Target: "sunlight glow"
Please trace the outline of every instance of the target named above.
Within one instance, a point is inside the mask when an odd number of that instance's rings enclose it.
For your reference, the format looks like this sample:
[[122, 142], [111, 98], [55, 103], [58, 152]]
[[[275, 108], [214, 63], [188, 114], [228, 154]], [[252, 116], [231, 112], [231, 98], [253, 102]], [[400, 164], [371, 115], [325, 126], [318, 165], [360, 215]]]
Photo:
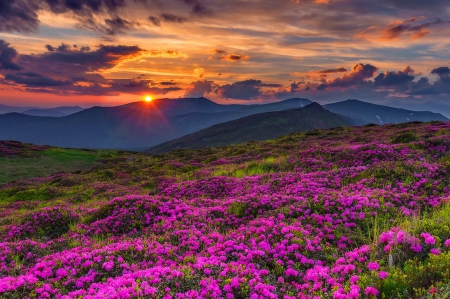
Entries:
[[146, 102], [150, 102], [154, 99], [150, 96], [148, 94], [145, 98], [145, 99]]

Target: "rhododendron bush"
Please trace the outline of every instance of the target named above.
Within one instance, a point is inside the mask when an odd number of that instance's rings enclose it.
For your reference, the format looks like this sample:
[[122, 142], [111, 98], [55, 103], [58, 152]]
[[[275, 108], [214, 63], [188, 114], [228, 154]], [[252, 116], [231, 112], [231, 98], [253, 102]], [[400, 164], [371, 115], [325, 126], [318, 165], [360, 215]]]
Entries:
[[[274, 141], [249, 143], [244, 145], [194, 151], [179, 150], [162, 156], [139, 154], [79, 173], [61, 173], [47, 178], [7, 183], [0, 188], [0, 298], [314, 298], [438, 298], [450, 292], [450, 123], [413, 123], [406, 125], [370, 126], [355, 128], [342, 128], [289, 135]], [[38, 189], [53, 194], [50, 199], [19, 199], [16, 194]]]

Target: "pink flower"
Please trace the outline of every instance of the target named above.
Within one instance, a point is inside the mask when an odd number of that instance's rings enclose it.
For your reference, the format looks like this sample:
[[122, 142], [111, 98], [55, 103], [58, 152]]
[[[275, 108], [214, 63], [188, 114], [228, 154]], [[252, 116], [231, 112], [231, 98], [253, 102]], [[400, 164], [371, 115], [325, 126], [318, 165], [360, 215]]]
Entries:
[[366, 295], [371, 296], [377, 296], [379, 293], [379, 291], [375, 288], [371, 286], [370, 286], [366, 288], [365, 291]]
[[421, 252], [422, 248], [420, 244], [416, 243], [412, 243], [414, 244], [411, 244], [411, 248], [414, 252], [418, 253]]
[[430, 251], [431, 254], [436, 255], [440, 255], [440, 250], [437, 248], [432, 248]]
[[447, 239], [444, 243], [444, 244], [446, 247], [450, 247], [450, 239]]
[[426, 244], [433, 245], [436, 243], [435, 238], [431, 235], [428, 233], [421, 233], [421, 237], [423, 237]]
[[379, 264], [376, 262], [369, 262], [368, 265], [369, 270], [374, 271], [378, 270], [379, 268]]
[[351, 277], [350, 280], [351, 284], [354, 284], [358, 281], [359, 277], [355, 275]]
[[380, 279], [384, 279], [388, 277], [389, 275], [389, 273], [384, 271], [380, 271], [378, 275], [379, 275]]

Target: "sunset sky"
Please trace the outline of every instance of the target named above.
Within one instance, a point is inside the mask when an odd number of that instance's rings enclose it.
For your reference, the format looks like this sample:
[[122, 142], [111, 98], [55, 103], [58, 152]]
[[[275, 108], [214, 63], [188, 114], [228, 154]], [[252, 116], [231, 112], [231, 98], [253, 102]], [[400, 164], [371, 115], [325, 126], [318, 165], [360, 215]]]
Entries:
[[450, 116], [450, 1], [443, 0], [222, 0], [0, 0], [0, 104], [22, 106], [113, 105], [142, 100], [148, 95], [158, 98], [196, 97], [203, 96], [220, 103], [263, 103], [298, 97], [308, 98], [323, 104], [349, 99], [356, 99], [415, 110], [430, 110]]

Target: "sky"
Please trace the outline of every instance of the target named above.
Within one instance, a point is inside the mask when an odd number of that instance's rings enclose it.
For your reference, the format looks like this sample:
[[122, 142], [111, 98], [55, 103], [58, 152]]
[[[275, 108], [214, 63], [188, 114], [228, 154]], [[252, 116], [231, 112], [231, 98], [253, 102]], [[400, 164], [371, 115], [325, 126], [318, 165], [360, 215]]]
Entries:
[[323, 104], [350, 99], [355, 99], [414, 110], [429, 110], [450, 116], [450, 1], [444, 0], [163, 0], [0, 0], [0, 104], [48, 107], [75, 105], [86, 107], [94, 105], [112, 106], [141, 100], [148, 95], [154, 98], [205, 97], [222, 104], [245, 103], [249, 104], [273, 102], [296, 97], [309, 99]]

